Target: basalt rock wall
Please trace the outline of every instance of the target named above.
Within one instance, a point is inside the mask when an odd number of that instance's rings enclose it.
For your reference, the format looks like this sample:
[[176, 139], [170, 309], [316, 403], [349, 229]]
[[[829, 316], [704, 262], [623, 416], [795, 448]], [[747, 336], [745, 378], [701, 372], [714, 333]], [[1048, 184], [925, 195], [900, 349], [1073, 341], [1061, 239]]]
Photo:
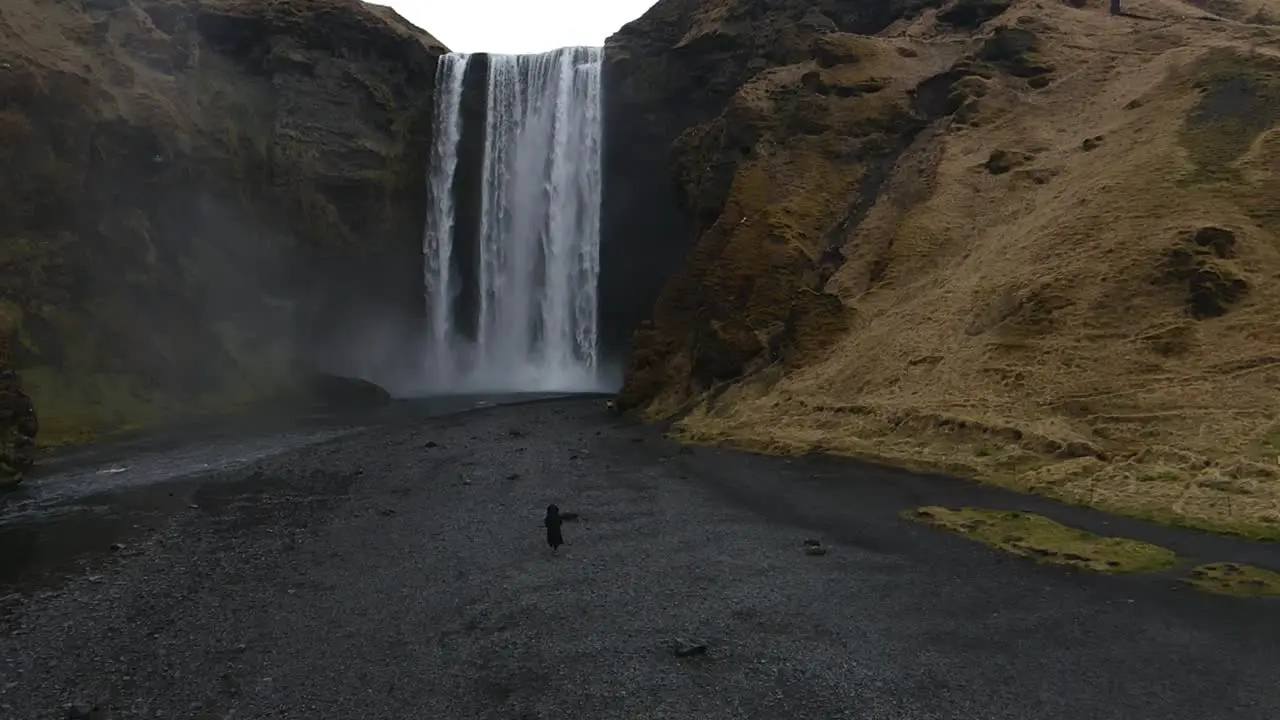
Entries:
[[12, 359], [41, 416], [43, 437], [52, 443], [88, 439], [105, 430], [147, 424], [268, 396], [314, 370], [356, 374], [390, 385], [405, 375], [422, 307], [420, 261], [435, 60], [446, 48], [389, 10], [353, 0], [280, 1], [78, 0], [58, 3], [15, 0], [0, 5], [0, 196], [0, 316], [13, 348]]

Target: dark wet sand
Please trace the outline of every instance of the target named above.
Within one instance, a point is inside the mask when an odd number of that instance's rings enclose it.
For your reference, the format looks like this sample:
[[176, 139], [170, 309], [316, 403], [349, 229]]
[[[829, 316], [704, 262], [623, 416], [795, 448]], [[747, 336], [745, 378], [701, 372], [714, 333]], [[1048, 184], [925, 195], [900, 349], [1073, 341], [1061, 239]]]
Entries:
[[[123, 523], [126, 531], [82, 531], [86, 544], [123, 542], [121, 550], [51, 551], [0, 586], [0, 718], [63, 718], [68, 702], [109, 703], [116, 718], [866, 718], [1151, 719], [1277, 718], [1280, 693], [1280, 603], [1202, 595], [1177, 586], [1173, 576], [1105, 577], [1037, 565], [899, 518], [898, 511], [921, 504], [971, 504], [1032, 509], [1076, 525], [1163, 542], [1198, 561], [1240, 560], [1280, 567], [1280, 548], [1160, 528], [963, 483], [822, 459], [781, 460], [697, 447], [688, 452], [608, 413], [599, 399], [576, 399], [491, 409], [431, 419], [408, 412], [354, 432], [235, 467], [77, 501], [72, 514]], [[564, 526], [567, 544], [556, 557], [545, 547], [540, 517], [550, 501], [583, 517]], [[677, 636], [707, 644], [706, 656], [678, 659], [665, 646]], [[826, 557], [805, 556], [800, 543], [818, 537], [832, 547]], [[20, 552], [9, 535], [1, 552]]]

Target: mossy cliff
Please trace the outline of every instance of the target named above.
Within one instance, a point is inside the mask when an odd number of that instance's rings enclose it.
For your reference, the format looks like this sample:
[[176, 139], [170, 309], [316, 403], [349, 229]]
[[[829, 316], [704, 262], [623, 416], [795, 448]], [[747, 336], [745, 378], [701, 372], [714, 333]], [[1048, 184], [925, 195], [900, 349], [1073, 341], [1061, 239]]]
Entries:
[[107, 431], [230, 406], [277, 392], [303, 369], [390, 372], [396, 323], [407, 324], [421, 294], [417, 271], [435, 59], [445, 48], [391, 11], [354, 0], [199, 1], [189, 0], [13, 0], [0, 6], [0, 208], [0, 316], [12, 348], [11, 359], [36, 403], [43, 444], [85, 440]]
[[[668, 217], [663, 236], [618, 243], [616, 236], [642, 218], [617, 219], [629, 210], [606, 205], [606, 232], [613, 231], [605, 248], [637, 257], [643, 242], [678, 268], [659, 293], [652, 316], [632, 338], [625, 383], [618, 401], [623, 410], [643, 406], [649, 415], [667, 416], [707, 391], [777, 362], [795, 364], [821, 351], [850, 327], [854, 315], [824, 286], [842, 262], [843, 233], [866, 212], [895, 161], [940, 110], [935, 77], [949, 69], [962, 53], [946, 46], [921, 54], [902, 42], [873, 35], [935, 3], [926, 1], [826, 2], [740, 1], [713, 3], [663, 2], [608, 41], [610, 91], [630, 98], [638, 92], [651, 107], [643, 120], [650, 132], [629, 145], [632, 157], [619, 157], [609, 177], [651, 174], [656, 168], [635, 169], [646, 157], [667, 159], [655, 171], [668, 173], [674, 192], [666, 208], [648, 210], [650, 217]], [[646, 146], [667, 141], [670, 136], [669, 154]], [[615, 123], [610, 120], [610, 135], [623, 135]], [[619, 191], [606, 186], [606, 203]]]
[[[634, 254], [647, 245], [666, 251], [674, 271], [632, 343], [619, 405], [648, 417], [674, 419], [678, 436], [775, 452], [831, 452], [947, 471], [1133, 515], [1259, 537], [1280, 537], [1280, 284], [1280, 93], [1280, 29], [1227, 17], [1202, 18], [1204, 9], [1180, 2], [1134, 0], [1133, 17], [1109, 15], [1104, 3], [968, 0], [910, 3], [666, 0], [610, 40], [611, 65], [636, 97], [663, 98], [674, 88], [690, 100], [657, 105], [638, 119], [668, 136], [635, 134], [634, 163], [637, 173], [664, 171], [670, 196], [646, 210], [657, 221], [624, 221], [626, 202], [606, 202], [606, 250], [632, 226]], [[627, 174], [620, 160], [607, 177]]]

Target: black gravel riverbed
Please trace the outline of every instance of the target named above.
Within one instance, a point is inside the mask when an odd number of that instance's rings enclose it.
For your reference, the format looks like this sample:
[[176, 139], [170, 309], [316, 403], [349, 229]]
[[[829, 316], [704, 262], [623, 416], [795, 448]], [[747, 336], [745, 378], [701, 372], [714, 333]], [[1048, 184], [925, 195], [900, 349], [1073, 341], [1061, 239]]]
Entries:
[[[135, 514], [102, 515], [104, 547], [76, 560], [27, 567], [0, 586], [0, 719], [65, 718], [71, 704], [100, 705], [117, 718], [539, 719], [732, 718], [1187, 720], [1280, 718], [1280, 604], [1205, 595], [1178, 588], [1172, 576], [1111, 578], [1040, 566], [898, 518], [900, 509], [928, 503], [1023, 507], [1084, 526], [1161, 541], [1196, 559], [1280, 563], [1276, 548], [1157, 528], [954, 481], [820, 459], [777, 460], [706, 448], [680, 449], [655, 432], [609, 415], [600, 399], [571, 399], [486, 409], [436, 418], [407, 415], [198, 476], [119, 491], [107, 504]], [[563, 526], [567, 545], [551, 555], [540, 522], [551, 502], [582, 517]], [[820, 539], [826, 555], [805, 554], [807, 538]], [[706, 650], [678, 658], [672, 647]]]

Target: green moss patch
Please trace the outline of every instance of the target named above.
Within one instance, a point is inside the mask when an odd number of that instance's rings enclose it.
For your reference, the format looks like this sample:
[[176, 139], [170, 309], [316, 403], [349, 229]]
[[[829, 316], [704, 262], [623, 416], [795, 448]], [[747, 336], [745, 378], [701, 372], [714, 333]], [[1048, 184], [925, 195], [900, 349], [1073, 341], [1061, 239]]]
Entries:
[[194, 398], [175, 398], [157, 391], [140, 379], [120, 373], [75, 374], [48, 367], [22, 369], [21, 374], [26, 389], [35, 405], [40, 424], [37, 442], [42, 448], [91, 443], [124, 432], [165, 425], [204, 416], [232, 413], [248, 405], [255, 396], [250, 388], [231, 387], [222, 392]]
[[1205, 592], [1227, 595], [1253, 597], [1280, 596], [1280, 573], [1244, 564], [1224, 562], [1198, 566], [1191, 571], [1188, 577], [1182, 579], [1183, 582]]
[[78, 376], [47, 367], [23, 369], [21, 374], [27, 390], [36, 406], [42, 425], [38, 440], [41, 446], [55, 446], [87, 443], [118, 430], [128, 430], [158, 423], [180, 411], [177, 403], [167, 403], [146, 390], [145, 386], [126, 376], [111, 374], [98, 374]]
[[1132, 539], [1102, 536], [1060, 524], [1040, 515], [1016, 511], [1005, 511], [966, 507], [955, 510], [928, 505], [906, 513], [907, 518], [948, 530], [995, 548], [1044, 563], [1072, 566], [1096, 572], [1111, 574], [1151, 572], [1170, 568], [1177, 562], [1176, 554], [1165, 548]]

